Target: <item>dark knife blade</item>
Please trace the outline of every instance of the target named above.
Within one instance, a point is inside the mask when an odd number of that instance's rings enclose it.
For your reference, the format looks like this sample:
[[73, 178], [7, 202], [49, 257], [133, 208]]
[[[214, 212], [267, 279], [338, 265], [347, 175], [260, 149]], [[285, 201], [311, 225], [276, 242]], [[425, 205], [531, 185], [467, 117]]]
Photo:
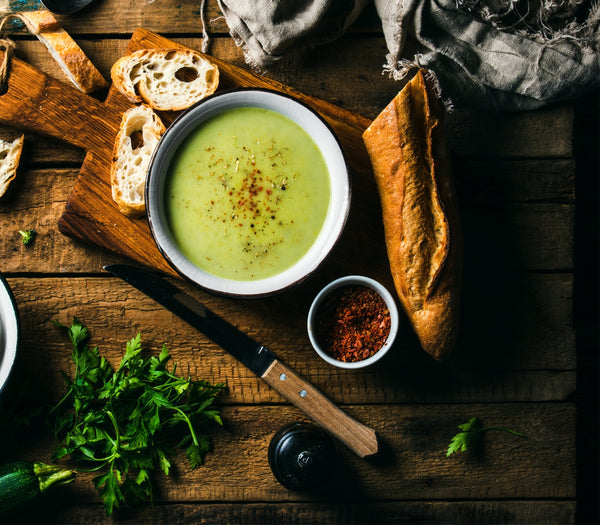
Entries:
[[160, 275], [151, 271], [128, 265], [115, 264], [103, 267], [105, 270], [127, 282], [150, 297], [206, 335], [211, 340], [226, 350], [254, 373], [261, 377], [272, 363], [275, 357], [269, 350], [208, 309], [189, 295], [183, 292]]
[[272, 387], [324, 428], [330, 432], [361, 457], [373, 455], [378, 452], [378, 441], [374, 430], [355, 420], [340, 409], [311, 384], [293, 370], [280, 361], [266, 348], [205, 307], [195, 299], [188, 295], [157, 273], [129, 265], [107, 265], [104, 269], [122, 279], [147, 295], [189, 323], [230, 353]]

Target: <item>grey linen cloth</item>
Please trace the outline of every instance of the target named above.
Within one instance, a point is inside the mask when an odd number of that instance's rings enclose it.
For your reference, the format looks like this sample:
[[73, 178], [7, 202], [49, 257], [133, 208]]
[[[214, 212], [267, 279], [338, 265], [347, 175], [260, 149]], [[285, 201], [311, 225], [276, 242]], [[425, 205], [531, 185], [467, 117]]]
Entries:
[[[388, 57], [382, 57], [382, 68], [399, 81], [416, 66], [429, 70], [436, 79], [443, 99], [454, 106], [506, 110], [534, 109], [552, 102], [576, 98], [600, 86], [600, 4], [577, 0], [373, 0], [381, 22], [388, 50]], [[244, 50], [246, 61], [256, 69], [265, 69], [275, 62], [339, 38], [356, 19], [371, 0], [219, 0], [219, 5], [227, 22], [232, 36]], [[407, 39], [416, 42], [419, 52], [414, 56], [404, 56]]]

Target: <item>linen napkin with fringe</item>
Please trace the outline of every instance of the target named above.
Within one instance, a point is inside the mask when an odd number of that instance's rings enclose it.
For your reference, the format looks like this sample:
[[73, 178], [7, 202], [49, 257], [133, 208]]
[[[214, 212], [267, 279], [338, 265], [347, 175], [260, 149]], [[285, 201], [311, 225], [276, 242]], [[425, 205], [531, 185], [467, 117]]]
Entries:
[[[383, 70], [399, 81], [414, 67], [426, 68], [435, 76], [443, 98], [453, 106], [503, 110], [534, 109], [554, 102], [576, 98], [600, 86], [600, 4], [587, 0], [373, 0], [380, 20], [388, 49], [387, 57], [382, 57]], [[278, 61], [331, 41], [341, 36], [371, 1], [365, 0], [218, 0], [233, 39], [243, 48], [247, 64], [262, 71]], [[408, 38], [416, 42], [419, 52], [414, 56], [404, 56]]]

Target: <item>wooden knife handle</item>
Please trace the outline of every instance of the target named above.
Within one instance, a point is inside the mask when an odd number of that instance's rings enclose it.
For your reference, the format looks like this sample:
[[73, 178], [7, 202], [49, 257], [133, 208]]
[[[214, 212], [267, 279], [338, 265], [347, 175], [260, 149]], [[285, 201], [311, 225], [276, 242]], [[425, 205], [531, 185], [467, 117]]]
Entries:
[[[111, 107], [65, 83], [51, 77], [16, 57], [12, 57], [10, 63], [7, 92], [0, 94], [0, 123], [26, 131], [50, 136], [87, 150], [103, 148], [108, 144], [113, 144], [120, 125], [122, 109]], [[0, 61], [5, 53], [0, 51]]]
[[309, 416], [317, 423], [337, 438], [360, 457], [369, 456], [378, 453], [378, 444], [376, 434], [374, 430], [356, 421], [340, 409], [313, 386], [291, 369], [279, 361], [276, 358], [262, 376], [267, 383]]

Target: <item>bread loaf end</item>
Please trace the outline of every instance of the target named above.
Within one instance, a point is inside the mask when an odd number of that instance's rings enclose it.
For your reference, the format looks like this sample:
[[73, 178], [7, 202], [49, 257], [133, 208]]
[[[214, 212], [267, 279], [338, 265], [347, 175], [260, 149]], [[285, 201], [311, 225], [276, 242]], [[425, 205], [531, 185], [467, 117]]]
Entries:
[[456, 344], [459, 325], [459, 302], [462, 265], [462, 243], [450, 163], [446, 145], [440, 105], [428, 85], [423, 72], [419, 70], [415, 76], [397, 95], [364, 133], [363, 138], [371, 160], [382, 207], [385, 238], [390, 268], [400, 302], [424, 349], [436, 359], [446, 358]]

